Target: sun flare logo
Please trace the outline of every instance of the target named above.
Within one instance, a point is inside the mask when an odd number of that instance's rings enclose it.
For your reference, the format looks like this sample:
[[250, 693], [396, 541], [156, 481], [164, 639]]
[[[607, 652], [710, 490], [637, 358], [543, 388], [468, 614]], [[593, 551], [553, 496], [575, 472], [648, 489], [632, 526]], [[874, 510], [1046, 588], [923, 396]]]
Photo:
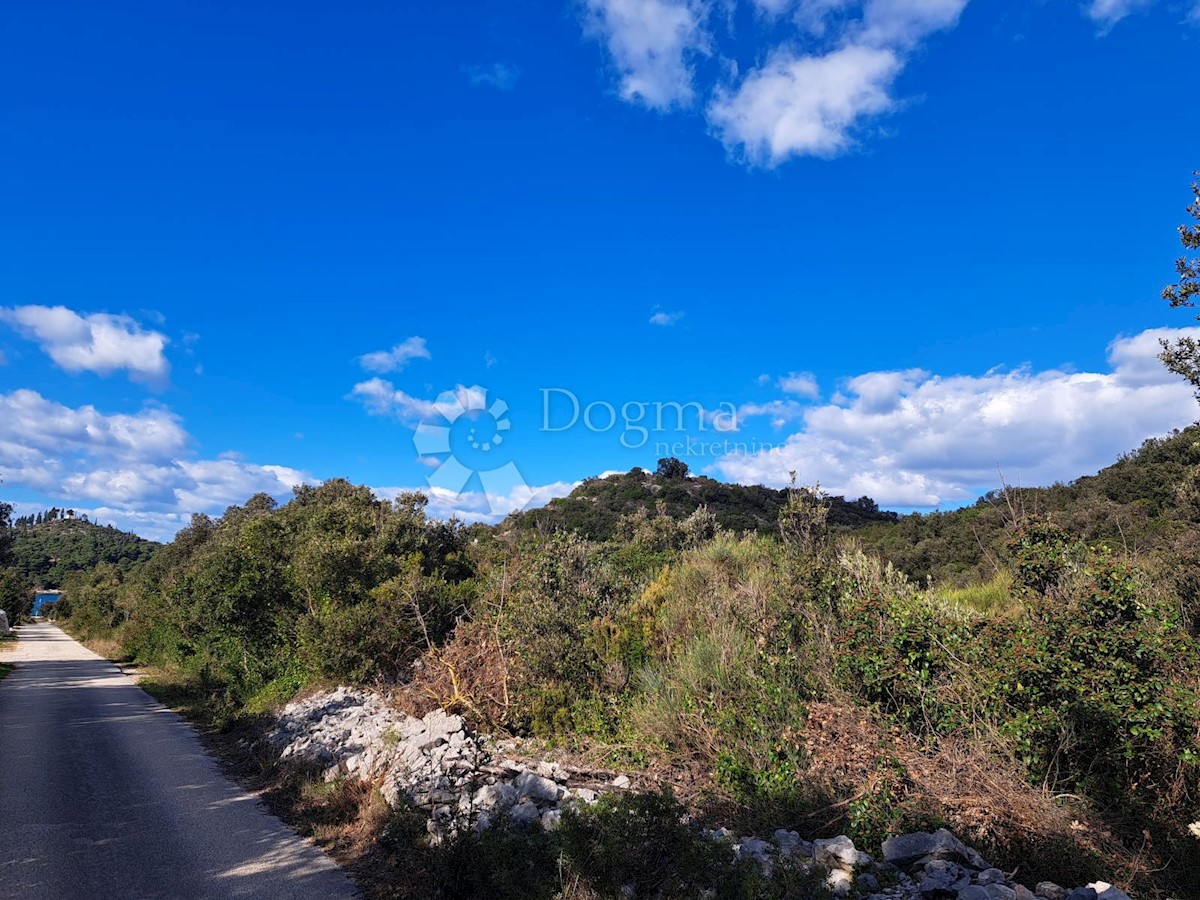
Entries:
[[442, 421], [421, 423], [415, 430], [413, 442], [419, 456], [428, 460], [438, 460], [435, 468], [427, 477], [427, 482], [433, 491], [444, 491], [458, 498], [464, 494], [473, 478], [477, 476], [490, 514], [511, 512], [512, 500], [528, 486], [513, 460], [502, 458], [512, 424], [507, 403], [500, 399], [488, 400], [488, 390], [478, 385], [440, 393], [433, 405]]

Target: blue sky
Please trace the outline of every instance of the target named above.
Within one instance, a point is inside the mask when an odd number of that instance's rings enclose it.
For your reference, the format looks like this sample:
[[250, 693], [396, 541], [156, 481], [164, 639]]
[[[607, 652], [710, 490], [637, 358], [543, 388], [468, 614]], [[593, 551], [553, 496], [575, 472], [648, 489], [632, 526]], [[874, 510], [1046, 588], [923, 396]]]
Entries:
[[[1158, 335], [1196, 323], [1156, 298], [1171, 272], [1200, 130], [1192, 111], [1200, 6], [1167, 0], [1003, 3], [976, 0], [604, 0], [491, 3], [477, 4], [6, 3], [0, 14], [4, 136], [0, 148], [0, 493], [23, 509], [68, 505], [156, 538], [263, 489], [285, 498], [293, 482], [343, 476], [388, 493], [434, 484], [431, 510], [489, 521], [603, 471], [650, 465], [668, 447], [713, 477], [781, 485], [789, 476], [903, 509], [961, 505], [1004, 477], [1030, 485], [1087, 474], [1148, 437], [1195, 420], [1196, 401], [1155, 362]], [[412, 439], [422, 421], [450, 450], [419, 454]], [[498, 401], [504, 402], [502, 444], [487, 440]], [[640, 412], [652, 427], [643, 446], [626, 422]]]

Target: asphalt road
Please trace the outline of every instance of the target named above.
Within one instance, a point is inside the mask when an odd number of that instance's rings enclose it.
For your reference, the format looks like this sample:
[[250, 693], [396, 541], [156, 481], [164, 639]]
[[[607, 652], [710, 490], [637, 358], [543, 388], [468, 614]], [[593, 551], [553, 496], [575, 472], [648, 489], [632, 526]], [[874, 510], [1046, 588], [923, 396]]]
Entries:
[[89, 898], [350, 898], [358, 895], [341, 869], [319, 849], [301, 839], [227, 778], [185, 722], [151, 698], [115, 666], [92, 653], [51, 624], [23, 626], [17, 650], [3, 655], [18, 668], [0, 682], [0, 899]]

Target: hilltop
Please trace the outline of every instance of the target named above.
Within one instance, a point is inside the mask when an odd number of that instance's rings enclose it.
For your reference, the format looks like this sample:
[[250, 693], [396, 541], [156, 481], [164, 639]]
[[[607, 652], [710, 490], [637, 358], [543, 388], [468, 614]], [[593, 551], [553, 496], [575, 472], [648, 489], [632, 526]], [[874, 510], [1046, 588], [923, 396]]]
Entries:
[[[669, 474], [651, 473], [638, 467], [628, 472], [587, 479], [566, 497], [556, 499], [541, 508], [514, 513], [499, 526], [500, 531], [510, 530], [551, 532], [560, 531], [572, 532], [591, 540], [604, 541], [612, 539], [622, 518], [642, 510], [653, 513], [660, 503], [666, 516], [680, 520], [705, 506], [721, 528], [736, 533], [776, 534], [778, 530], [779, 514], [787, 502], [788, 490], [761, 486], [723, 483], [704, 476], [691, 476], [682, 468], [667, 466]], [[872, 498], [864, 497], [852, 501], [839, 496], [830, 498], [829, 526], [838, 531], [856, 530], [870, 525], [895, 523], [900, 517], [895, 513], [881, 510]]]
[[103, 563], [111, 564], [123, 572], [148, 559], [160, 545], [134, 534], [120, 530], [110, 525], [101, 526], [82, 518], [64, 517], [50, 518], [39, 523], [30, 521], [32, 517], [18, 520], [12, 531], [12, 550], [13, 564], [26, 579], [43, 588], [58, 588], [69, 572], [90, 570]]

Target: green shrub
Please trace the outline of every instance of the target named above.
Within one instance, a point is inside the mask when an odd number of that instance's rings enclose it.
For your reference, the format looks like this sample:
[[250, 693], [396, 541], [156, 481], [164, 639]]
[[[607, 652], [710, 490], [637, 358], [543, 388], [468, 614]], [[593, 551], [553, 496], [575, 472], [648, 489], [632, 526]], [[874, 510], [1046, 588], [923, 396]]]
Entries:
[[736, 896], [736, 885], [747, 877], [745, 871], [734, 866], [733, 852], [727, 843], [709, 840], [688, 823], [685, 808], [666, 790], [660, 793], [605, 795], [594, 806], [568, 808], [556, 833], [571, 872], [579, 876], [588, 887], [606, 897], [628, 896], [629, 888], [635, 897], [692, 898], [711, 890], [722, 896]]

